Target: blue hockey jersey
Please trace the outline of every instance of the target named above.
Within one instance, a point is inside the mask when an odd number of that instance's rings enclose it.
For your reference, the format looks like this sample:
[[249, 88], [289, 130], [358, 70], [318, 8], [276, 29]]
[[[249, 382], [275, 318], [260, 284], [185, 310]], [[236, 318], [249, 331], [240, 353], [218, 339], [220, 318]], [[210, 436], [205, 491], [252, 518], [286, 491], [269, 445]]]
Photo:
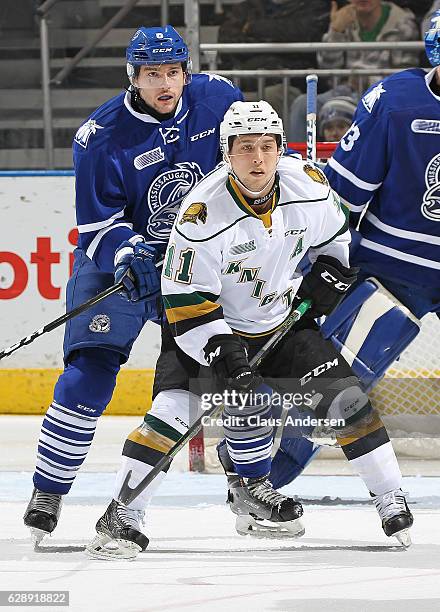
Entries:
[[359, 103], [352, 126], [341, 140], [332, 159], [328, 162], [325, 172], [330, 184], [351, 210], [351, 222], [355, 227], [361, 217], [360, 226], [362, 237], [359, 249], [355, 254], [353, 263], [363, 266], [373, 275], [407, 285], [428, 288], [440, 288], [440, 97], [434, 94], [429, 85], [436, 69], [427, 74], [421, 69], [411, 69], [397, 73], [372, 86]]
[[122, 93], [99, 107], [79, 129], [74, 139], [73, 152], [76, 181], [76, 212], [79, 235], [78, 244], [102, 271], [113, 272], [115, 250], [125, 240], [141, 235], [163, 255], [165, 251], [171, 229], [183, 197], [204, 175], [213, 170], [221, 159], [219, 149], [219, 125], [226, 111], [234, 101], [243, 99], [240, 90], [227, 80], [216, 75], [196, 74], [184, 89], [173, 118], [160, 122], [149, 115], [136, 112], [130, 105], [131, 92]]

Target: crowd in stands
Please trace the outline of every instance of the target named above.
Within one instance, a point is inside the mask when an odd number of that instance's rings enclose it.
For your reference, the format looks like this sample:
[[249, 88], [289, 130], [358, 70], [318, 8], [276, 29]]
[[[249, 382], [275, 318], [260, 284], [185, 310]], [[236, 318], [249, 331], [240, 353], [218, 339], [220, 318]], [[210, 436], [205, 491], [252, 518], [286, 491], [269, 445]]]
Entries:
[[[250, 43], [289, 42], [313, 42], [321, 39], [327, 29], [329, 20], [329, 0], [246, 0], [226, 11], [219, 29], [218, 42]], [[237, 54], [222, 54], [220, 66], [222, 70], [294, 69], [317, 68], [316, 53], [300, 53], [296, 54], [284, 53]], [[269, 85], [265, 90], [265, 99], [282, 115], [283, 98], [281, 85]], [[304, 89], [304, 78], [291, 79], [289, 90], [289, 106]], [[255, 90], [256, 80], [242, 78], [239, 83], [243, 91]]]
[[[251, 43], [260, 42], [401, 42], [422, 40], [429, 18], [433, 11], [440, 7], [440, 0], [292, 0], [245, 0], [225, 13], [219, 29], [219, 42]], [[423, 65], [422, 54], [413, 51], [389, 50], [371, 50], [367, 52], [353, 51], [324, 51], [311, 54], [306, 53], [222, 54], [219, 67], [224, 70], [293, 69], [338, 69], [342, 68], [378, 70], [367, 77], [338, 78], [335, 86], [333, 80], [321, 79], [318, 97], [318, 111], [323, 118], [331, 114], [335, 126], [338, 120], [340, 127], [347, 122], [348, 109], [354, 110], [361, 94], [370, 84], [381, 78], [381, 69], [399, 69]], [[286, 128], [288, 139], [296, 142], [305, 140], [306, 97], [304, 93], [305, 79], [291, 79], [288, 92], [290, 115]], [[265, 97], [281, 115], [283, 107], [283, 93], [281, 83], [275, 84], [270, 80], [265, 88]], [[240, 79], [240, 85], [244, 91], [256, 89], [256, 79]], [[336, 140], [337, 131], [321, 128], [320, 138]]]

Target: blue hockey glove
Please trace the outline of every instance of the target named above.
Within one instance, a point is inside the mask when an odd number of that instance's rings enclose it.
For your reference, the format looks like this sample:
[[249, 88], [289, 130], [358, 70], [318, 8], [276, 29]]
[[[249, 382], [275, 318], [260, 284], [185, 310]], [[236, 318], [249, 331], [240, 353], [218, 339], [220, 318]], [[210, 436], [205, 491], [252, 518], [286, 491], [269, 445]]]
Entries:
[[116, 283], [122, 282], [128, 297], [130, 301], [135, 302], [146, 299], [155, 301], [160, 295], [160, 276], [155, 264], [157, 257], [157, 253], [154, 248], [143, 242], [133, 245], [128, 241], [124, 241], [117, 249], [115, 255], [115, 268], [114, 277]]

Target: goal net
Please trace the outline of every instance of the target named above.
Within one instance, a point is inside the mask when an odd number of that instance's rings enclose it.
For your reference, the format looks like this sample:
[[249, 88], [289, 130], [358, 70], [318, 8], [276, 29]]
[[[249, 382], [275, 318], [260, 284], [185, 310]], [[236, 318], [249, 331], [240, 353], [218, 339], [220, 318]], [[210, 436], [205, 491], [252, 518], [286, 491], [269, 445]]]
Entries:
[[[383, 379], [369, 394], [371, 401], [382, 417], [393, 440], [394, 448], [399, 456], [408, 457], [440, 459], [440, 320], [435, 314], [429, 314], [422, 318], [420, 332], [412, 343], [389, 369]], [[190, 469], [196, 471], [215, 471], [219, 467], [215, 450], [217, 439], [203, 431], [190, 442], [189, 452], [190, 456]], [[317, 161], [323, 165], [333, 153], [336, 143], [317, 143]], [[300, 152], [305, 159], [306, 149], [305, 143], [290, 143], [290, 148]]]

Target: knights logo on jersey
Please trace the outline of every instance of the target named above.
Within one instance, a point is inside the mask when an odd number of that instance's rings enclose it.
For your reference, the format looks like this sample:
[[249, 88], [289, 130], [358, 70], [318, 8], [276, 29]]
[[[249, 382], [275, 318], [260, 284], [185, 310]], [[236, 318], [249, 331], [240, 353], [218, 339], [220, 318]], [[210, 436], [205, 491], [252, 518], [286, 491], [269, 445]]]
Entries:
[[304, 172], [314, 181], [323, 184], [328, 184], [327, 179], [323, 172], [317, 167], [306, 164], [303, 168]]
[[178, 212], [182, 201], [186, 194], [202, 179], [204, 175], [199, 165], [195, 162], [182, 162], [176, 164], [174, 168], [168, 170], [156, 176], [149, 188], [147, 195], [147, 205], [151, 212], [146, 229], [146, 233], [151, 236], [157, 238], [167, 241]]
[[207, 207], [205, 203], [201, 202], [197, 202], [191, 204], [186, 210], [183, 214], [181, 219], [179, 223], [181, 225], [187, 222], [192, 223], [197, 225], [199, 220], [205, 225], [207, 218]]
[[84, 148], [87, 148], [88, 143], [90, 136], [96, 134], [98, 129], [104, 129], [103, 126], [98, 125], [95, 120], [90, 119], [78, 129], [75, 135], [74, 140], [75, 142]]
[[427, 188], [423, 196], [421, 211], [425, 218], [435, 221], [440, 221], [440, 154], [438, 154], [429, 161], [425, 174], [425, 181]]

